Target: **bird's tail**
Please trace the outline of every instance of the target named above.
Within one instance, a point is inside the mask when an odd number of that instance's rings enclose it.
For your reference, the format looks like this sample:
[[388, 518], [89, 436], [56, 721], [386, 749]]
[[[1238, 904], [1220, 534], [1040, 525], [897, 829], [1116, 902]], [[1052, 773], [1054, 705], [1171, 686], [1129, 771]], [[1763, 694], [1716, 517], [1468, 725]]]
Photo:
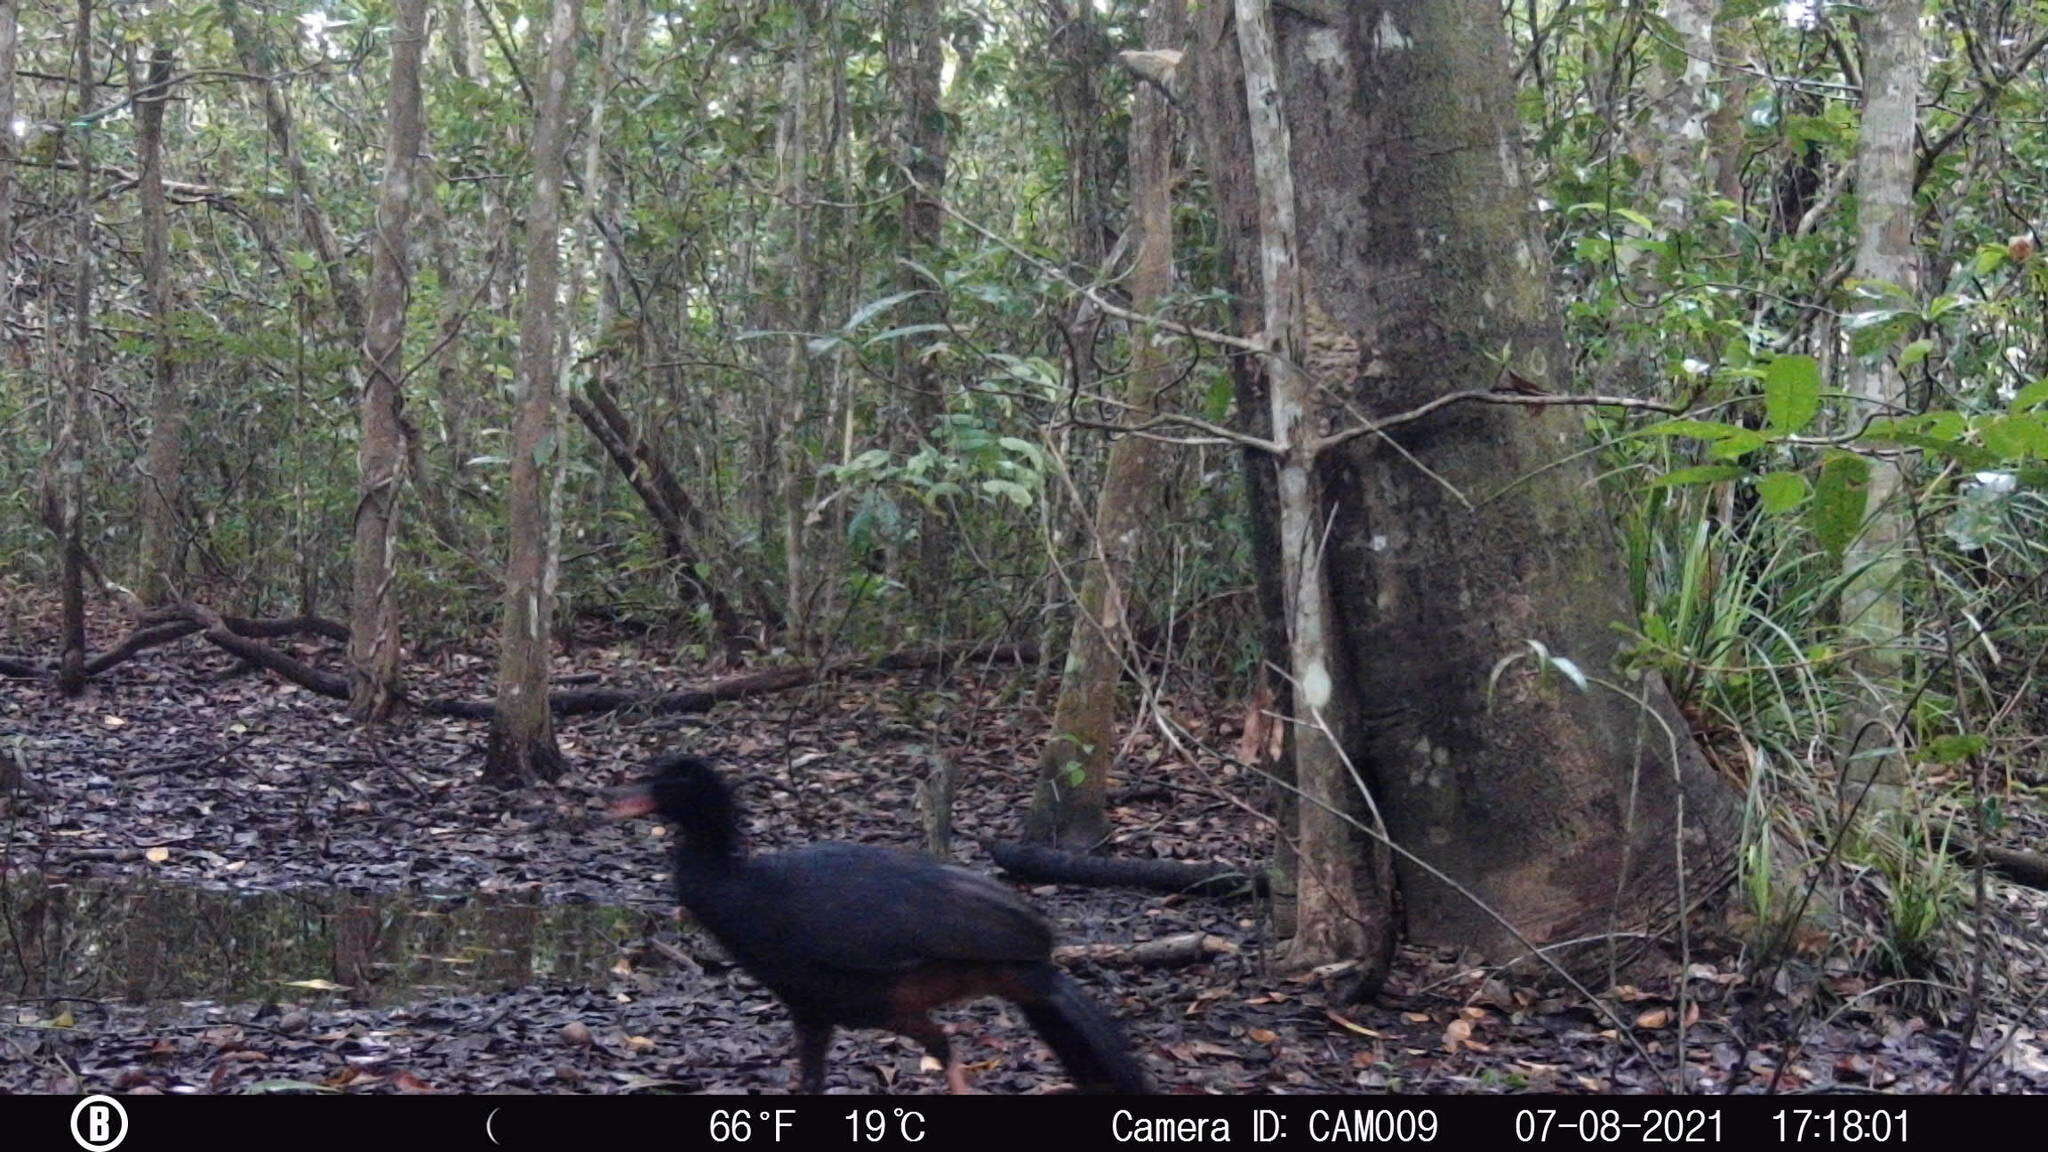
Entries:
[[1056, 968], [1047, 968], [1039, 998], [1018, 1004], [1028, 1021], [1051, 1048], [1081, 1092], [1096, 1094], [1143, 1094], [1151, 1091], [1145, 1072], [1131, 1052], [1120, 1025], [1088, 996], [1079, 984]]

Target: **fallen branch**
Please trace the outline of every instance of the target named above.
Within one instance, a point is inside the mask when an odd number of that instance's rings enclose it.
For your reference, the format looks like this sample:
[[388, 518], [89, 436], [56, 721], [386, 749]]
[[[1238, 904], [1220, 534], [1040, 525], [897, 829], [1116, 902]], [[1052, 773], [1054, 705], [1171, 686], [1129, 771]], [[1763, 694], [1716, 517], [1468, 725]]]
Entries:
[[[137, 627], [112, 648], [85, 662], [85, 675], [91, 678], [129, 661], [143, 652], [203, 631], [206, 625], [180, 608], [153, 610], [142, 615]], [[228, 616], [219, 618], [227, 630], [239, 635], [258, 639], [311, 633], [346, 643], [348, 632], [345, 625], [318, 617], [306, 616], [266, 620]], [[37, 679], [53, 674], [54, 666], [31, 659], [0, 656], [0, 675]]]
[[1950, 841], [1950, 851], [1961, 860], [1972, 865], [1980, 863], [1990, 872], [2014, 883], [2041, 890], [2048, 890], [2048, 856], [2024, 851], [1993, 846], [1975, 846], [1952, 834]]
[[1223, 937], [1199, 932], [1191, 932], [1142, 942], [1078, 944], [1058, 947], [1053, 952], [1054, 960], [1063, 964], [1083, 964], [1100, 967], [1136, 967], [1149, 968], [1180, 967], [1206, 962], [1215, 956], [1236, 954], [1238, 945]]
[[1133, 859], [1096, 856], [1044, 846], [988, 840], [984, 845], [999, 868], [1021, 881], [1039, 883], [1063, 883], [1094, 887], [1123, 887], [1154, 891], [1224, 897], [1264, 894], [1266, 887], [1265, 877], [1223, 864], [1206, 864], [1156, 859]]
[[[764, 670], [716, 681], [702, 689], [654, 694], [603, 688], [551, 691], [548, 704], [555, 715], [568, 716], [635, 710], [658, 714], [703, 713], [719, 703], [806, 686], [832, 675], [863, 675], [941, 667], [968, 660], [1027, 664], [1037, 658], [1035, 645], [987, 645], [973, 642], [898, 651], [867, 664], [822, 663]], [[186, 603], [176, 610], [183, 620], [217, 646], [251, 664], [264, 668], [315, 694], [341, 700], [350, 698], [347, 677], [318, 669], [260, 642], [248, 633], [263, 629], [282, 634], [296, 629], [287, 625], [339, 629], [345, 639], [346, 628], [312, 618], [273, 622], [228, 620], [201, 605]], [[406, 697], [405, 703], [429, 714], [471, 719], [490, 719], [496, 707], [492, 701]]]
[[[730, 677], [698, 689], [672, 693], [647, 694], [620, 689], [584, 689], [551, 692], [549, 699], [550, 711], [560, 717], [632, 710], [658, 715], [705, 712], [716, 704], [808, 686], [835, 674], [856, 676], [941, 667], [968, 660], [1026, 664], [1036, 660], [1035, 645], [990, 646], [973, 642], [899, 651], [865, 664], [823, 663], [777, 668]], [[437, 699], [409, 701], [416, 707], [433, 714], [485, 720], [494, 713], [493, 702]]]
[[343, 700], [349, 699], [349, 684], [346, 677], [317, 669], [235, 630], [219, 615], [200, 605], [188, 603], [179, 608], [187, 618], [200, 624], [207, 640], [248, 662], [267, 669], [304, 688], [317, 694]]

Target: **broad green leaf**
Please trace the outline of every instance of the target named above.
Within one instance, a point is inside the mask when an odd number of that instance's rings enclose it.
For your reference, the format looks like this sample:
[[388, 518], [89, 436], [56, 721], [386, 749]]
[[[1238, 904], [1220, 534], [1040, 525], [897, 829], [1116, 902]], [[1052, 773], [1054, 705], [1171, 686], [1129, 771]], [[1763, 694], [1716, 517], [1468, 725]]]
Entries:
[[1807, 516], [1808, 525], [1827, 552], [1838, 559], [1842, 555], [1861, 527], [1866, 511], [1869, 465], [1863, 457], [1844, 452], [1836, 452], [1829, 455], [1823, 462]]
[[981, 487], [983, 491], [993, 495], [1006, 496], [1020, 508], [1027, 508], [1031, 506], [1033, 498], [1031, 491], [1020, 483], [1003, 479], [990, 479], [982, 482]]
[[1716, 464], [1712, 465], [1700, 465], [1679, 469], [1650, 481], [1650, 487], [1670, 487], [1710, 483], [1736, 479], [1746, 474], [1745, 470], [1733, 465]]
[[1644, 427], [1638, 434], [1645, 436], [1685, 437], [1708, 441], [1713, 441], [1750, 431], [1738, 425], [1712, 421], [1685, 418], [1665, 421]]
[[1821, 375], [1818, 363], [1812, 356], [1787, 355], [1776, 358], [1769, 366], [1764, 381], [1767, 420], [1772, 430], [1786, 434], [1796, 433], [1807, 427], [1818, 413], [1820, 405]]
[[1738, 429], [1737, 431], [1712, 443], [1708, 450], [1708, 455], [1717, 460], [1736, 460], [1767, 445], [1770, 441], [1764, 434], [1748, 429]]
[[1804, 476], [1795, 472], [1773, 472], [1757, 478], [1756, 487], [1762, 507], [1767, 513], [1780, 514], [1788, 511], [1800, 504], [1808, 495], [1810, 487]]
[[841, 329], [850, 332], [880, 313], [916, 296], [922, 294], [921, 289], [897, 293], [867, 302], [854, 311]]
[[2019, 413], [2048, 403], [2048, 376], [2021, 389], [2014, 397], [2009, 407], [2010, 412]]
[[2040, 414], [2028, 413], [1996, 418], [1985, 422], [1979, 431], [1984, 447], [2002, 460], [2012, 461], [2048, 456], [2048, 424]]

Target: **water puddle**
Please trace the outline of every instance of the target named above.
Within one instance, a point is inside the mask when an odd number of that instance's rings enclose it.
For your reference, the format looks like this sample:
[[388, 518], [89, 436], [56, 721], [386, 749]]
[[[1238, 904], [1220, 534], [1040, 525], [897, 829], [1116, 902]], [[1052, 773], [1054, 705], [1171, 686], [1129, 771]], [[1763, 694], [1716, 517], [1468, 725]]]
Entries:
[[0, 1000], [183, 1001], [323, 1001], [380, 1007], [454, 993], [489, 991], [547, 980], [605, 985], [625, 955], [661, 918], [653, 910], [539, 902], [533, 895], [495, 893], [454, 896], [303, 889], [258, 893], [221, 891], [146, 882], [71, 881], [0, 873]]

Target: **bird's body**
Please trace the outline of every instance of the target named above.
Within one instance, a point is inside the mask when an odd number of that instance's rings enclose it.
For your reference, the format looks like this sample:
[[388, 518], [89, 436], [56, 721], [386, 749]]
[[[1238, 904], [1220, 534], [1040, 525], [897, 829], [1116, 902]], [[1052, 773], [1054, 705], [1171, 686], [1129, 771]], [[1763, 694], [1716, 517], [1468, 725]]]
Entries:
[[614, 806], [623, 816], [658, 811], [680, 829], [674, 856], [676, 894], [692, 916], [791, 1011], [797, 1034], [801, 1084], [806, 1092], [822, 1092], [825, 1055], [836, 1027], [883, 1028], [909, 1036], [946, 1064], [950, 1086], [964, 1091], [964, 1075], [951, 1057], [949, 1037], [928, 1012], [953, 1001], [993, 994], [1016, 1002], [1083, 1091], [1145, 1092], [1145, 1078], [1114, 1023], [1050, 959], [1052, 932], [1040, 915], [1010, 890], [986, 876], [892, 849], [830, 842], [756, 857], [746, 854], [738, 839], [736, 806], [725, 783], [700, 759], [670, 755], [657, 764], [658, 775]]

